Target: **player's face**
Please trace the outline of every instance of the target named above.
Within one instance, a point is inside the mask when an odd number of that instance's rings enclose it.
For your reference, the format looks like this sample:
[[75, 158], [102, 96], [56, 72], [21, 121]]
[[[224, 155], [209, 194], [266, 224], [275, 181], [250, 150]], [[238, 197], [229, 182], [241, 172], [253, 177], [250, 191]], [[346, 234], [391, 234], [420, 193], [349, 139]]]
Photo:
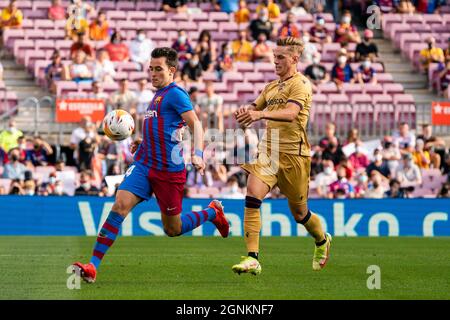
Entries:
[[298, 57], [294, 56], [290, 50], [286, 47], [282, 47], [278, 46], [274, 49], [274, 53], [275, 73], [280, 77], [282, 77], [290, 72], [292, 68], [296, 68], [297, 63], [298, 61]]
[[153, 87], [158, 88], [162, 88], [166, 86], [172, 82], [176, 68], [170, 67], [166, 64], [166, 59], [164, 56], [159, 58], [152, 58], [150, 63], [149, 70], [149, 74]]

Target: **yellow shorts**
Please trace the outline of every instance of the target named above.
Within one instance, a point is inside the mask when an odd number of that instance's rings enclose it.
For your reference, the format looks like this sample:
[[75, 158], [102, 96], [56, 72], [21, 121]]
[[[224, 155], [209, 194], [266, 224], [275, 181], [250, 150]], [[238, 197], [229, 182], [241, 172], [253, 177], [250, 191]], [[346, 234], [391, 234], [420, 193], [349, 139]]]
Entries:
[[277, 185], [282, 193], [288, 198], [289, 202], [299, 205], [304, 205], [307, 201], [309, 189], [310, 169], [311, 161], [310, 157], [301, 156], [292, 154], [283, 153], [279, 153], [279, 159], [277, 160], [272, 159], [265, 153], [259, 153], [257, 159], [250, 163], [245, 164], [241, 166], [247, 172], [257, 177], [269, 186], [270, 189]]

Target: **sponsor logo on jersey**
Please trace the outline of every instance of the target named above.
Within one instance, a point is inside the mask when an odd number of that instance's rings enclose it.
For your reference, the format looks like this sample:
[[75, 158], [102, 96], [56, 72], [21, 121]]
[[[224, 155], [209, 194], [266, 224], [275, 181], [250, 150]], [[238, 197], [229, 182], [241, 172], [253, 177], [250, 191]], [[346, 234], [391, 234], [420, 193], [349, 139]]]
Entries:
[[285, 104], [285, 101], [283, 99], [279, 99], [273, 98], [275, 99], [270, 99], [267, 104], [269, 106], [277, 104], [277, 105], [284, 104]]

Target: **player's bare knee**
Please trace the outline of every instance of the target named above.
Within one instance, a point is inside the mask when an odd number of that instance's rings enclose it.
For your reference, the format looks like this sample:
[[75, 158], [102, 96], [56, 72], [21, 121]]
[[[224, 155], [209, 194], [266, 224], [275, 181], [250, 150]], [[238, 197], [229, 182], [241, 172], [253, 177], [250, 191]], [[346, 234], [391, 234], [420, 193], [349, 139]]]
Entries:
[[181, 230], [178, 230], [180, 229], [175, 227], [169, 226], [165, 227], [164, 226], [164, 231], [167, 236], [172, 237], [176, 237], [180, 235], [181, 234]]
[[309, 220], [311, 214], [307, 206], [301, 205], [303, 206], [295, 206], [291, 205], [291, 211], [294, 218], [297, 223], [304, 224]]
[[112, 212], [113, 211], [124, 217], [126, 217], [131, 209], [129, 205], [124, 201], [120, 199], [116, 199], [116, 200], [112, 208]]

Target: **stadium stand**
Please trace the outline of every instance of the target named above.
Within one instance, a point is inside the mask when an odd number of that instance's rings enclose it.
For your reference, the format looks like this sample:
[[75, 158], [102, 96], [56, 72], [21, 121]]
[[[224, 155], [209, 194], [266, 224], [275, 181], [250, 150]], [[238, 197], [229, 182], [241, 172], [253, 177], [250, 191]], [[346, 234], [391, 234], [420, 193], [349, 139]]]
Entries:
[[[218, 58], [202, 70], [201, 81], [177, 81], [189, 91], [195, 87], [201, 97], [205, 95], [205, 81], [213, 81], [214, 94], [220, 96], [223, 101], [224, 128], [237, 128], [231, 113], [241, 104], [253, 101], [268, 81], [276, 79], [272, 63], [264, 61], [234, 61], [231, 53], [232, 68], [219, 76], [216, 67], [219, 61], [225, 61], [227, 55], [222, 55], [222, 46], [239, 38], [239, 32], [249, 27], [250, 22], [236, 23], [234, 14], [223, 13], [214, 2], [188, 2], [187, 12], [169, 13], [160, 10], [161, 3], [154, 1], [96, 1], [89, 3], [94, 10], [85, 16], [89, 23], [95, 20], [99, 11], [105, 11], [110, 35], [115, 31], [122, 35], [123, 44], [130, 49], [140, 30], [151, 40], [153, 47], [171, 46], [178, 41], [179, 30], [184, 30], [192, 51], [187, 51], [188, 61], [194, 50], [201, 47], [200, 35], [203, 30], [209, 31], [216, 50], [212, 53]], [[385, 62], [378, 57], [370, 66], [376, 76], [376, 81], [369, 83], [358, 83], [353, 79], [338, 86], [333, 81], [320, 83], [314, 86], [314, 97], [310, 120], [310, 134], [314, 142], [325, 135], [328, 123], [334, 123], [337, 136], [342, 137], [355, 128], [364, 141], [382, 140], [384, 136], [394, 136], [399, 123], [406, 123], [412, 129], [420, 132], [418, 120], [417, 98], [407, 91], [404, 83], [387, 70]], [[67, 21], [50, 19], [48, 14], [52, 1], [16, 1], [24, 17], [21, 28], [11, 28], [3, 30], [4, 55], [13, 58], [11, 62], [24, 68], [43, 95], [50, 95], [53, 99], [97, 97], [99, 93], [93, 91], [92, 80], [76, 82], [65, 76], [71, 69], [72, 62], [71, 49], [74, 42], [66, 33]], [[450, 5], [445, 5], [438, 14], [419, 14], [409, 15], [394, 13], [383, 14], [382, 19], [383, 36], [395, 50], [399, 50], [417, 70], [422, 70], [419, 59], [420, 51], [425, 48], [427, 39], [432, 35], [436, 40], [436, 46], [447, 50], [450, 33]], [[438, 168], [421, 168], [422, 181], [407, 195], [423, 197], [436, 196], [447, 179], [449, 165], [446, 161], [447, 146], [437, 143], [435, 151], [430, 142], [426, 147], [427, 158], [438, 154], [441, 160]], [[130, 155], [125, 153], [126, 145], [115, 146], [103, 137], [99, 137], [90, 169], [99, 190], [105, 187], [104, 177], [114, 164], [105, 160], [110, 152], [120, 164], [119, 173], [123, 172], [130, 159]], [[139, 80], [147, 77], [146, 68], [126, 58], [124, 61], [113, 61], [114, 72], [111, 76], [112, 80], [101, 83], [101, 94], [109, 97], [120, 92], [119, 79], [129, 79], [129, 90], [137, 92]], [[363, 63], [354, 59], [357, 43], [342, 44], [334, 40], [330, 42], [311, 43], [321, 55], [320, 63], [330, 76], [339, 55], [346, 54], [349, 68], [356, 74]], [[227, 174], [219, 180], [220, 168], [211, 169], [210, 177], [202, 180], [192, 171], [191, 185], [186, 186], [191, 197], [210, 197], [214, 194], [227, 191], [224, 186], [227, 179], [234, 175], [240, 175], [235, 166], [224, 166]], [[321, 9], [303, 7], [304, 13], [295, 16], [295, 25], [302, 35], [310, 32], [322, 17], [326, 32], [334, 38], [340, 22], [329, 12], [316, 12]], [[37, 193], [44, 194], [53, 192], [49, 179], [54, 167], [28, 165], [39, 186]], [[60, 177], [64, 180], [66, 193], [73, 194], [79, 183], [78, 159], [66, 161], [68, 165], [61, 172], [71, 172]], [[1, 113], [12, 114], [21, 99], [0, 82]], [[62, 59], [55, 67], [54, 90], [52, 95], [47, 71], [56, 49]], [[439, 64], [431, 63], [429, 69], [430, 88], [435, 87], [441, 94], [441, 82], [436, 77], [440, 70]], [[286, 22], [288, 11], [283, 6], [279, 19], [272, 24], [275, 32]], [[100, 41], [86, 40], [96, 53], [111, 42], [107, 39]], [[329, 150], [328, 146], [316, 144], [312, 149], [318, 156]], [[348, 176], [356, 187], [358, 177], [364, 173], [348, 168], [354, 173]], [[247, 1], [254, 20], [258, 1]], [[345, 149], [347, 158], [351, 153], [351, 147], [342, 140], [339, 149]], [[62, 155], [59, 146], [53, 157], [48, 163], [54, 163]], [[95, 61], [88, 58], [85, 63], [92, 70], [96, 69]], [[317, 196], [313, 174], [311, 185], [311, 197]], [[369, 181], [362, 187], [368, 190], [372, 187], [374, 177], [369, 176]], [[57, 128], [69, 132], [76, 129], [72, 124]], [[301, 62], [298, 70], [304, 72], [311, 62]], [[389, 178], [395, 178], [395, 173], [383, 180], [383, 186], [388, 190]], [[29, 138], [27, 150], [32, 149], [34, 138]], [[9, 1], [0, 1], [0, 8], [7, 8]], [[108, 110], [118, 107], [110, 101], [107, 101]], [[364, 150], [371, 159], [374, 147]], [[276, 36], [268, 41], [268, 47], [273, 47]], [[70, 2], [62, 1], [62, 7], [67, 8]], [[409, 148], [406, 152], [424, 152]], [[8, 180], [2, 180], [2, 186], [8, 186]], [[359, 26], [359, 33], [363, 34], [364, 26]], [[253, 47], [256, 39], [248, 39]], [[336, 168], [347, 164], [337, 163]], [[55, 123], [54, 118], [50, 117], [50, 123]], [[246, 184], [240, 180], [240, 188]], [[34, 132], [28, 127], [28, 134]], [[361, 198], [365, 192], [358, 192]], [[400, 158], [392, 161], [402, 162]], [[381, 141], [378, 147], [383, 148]]]

